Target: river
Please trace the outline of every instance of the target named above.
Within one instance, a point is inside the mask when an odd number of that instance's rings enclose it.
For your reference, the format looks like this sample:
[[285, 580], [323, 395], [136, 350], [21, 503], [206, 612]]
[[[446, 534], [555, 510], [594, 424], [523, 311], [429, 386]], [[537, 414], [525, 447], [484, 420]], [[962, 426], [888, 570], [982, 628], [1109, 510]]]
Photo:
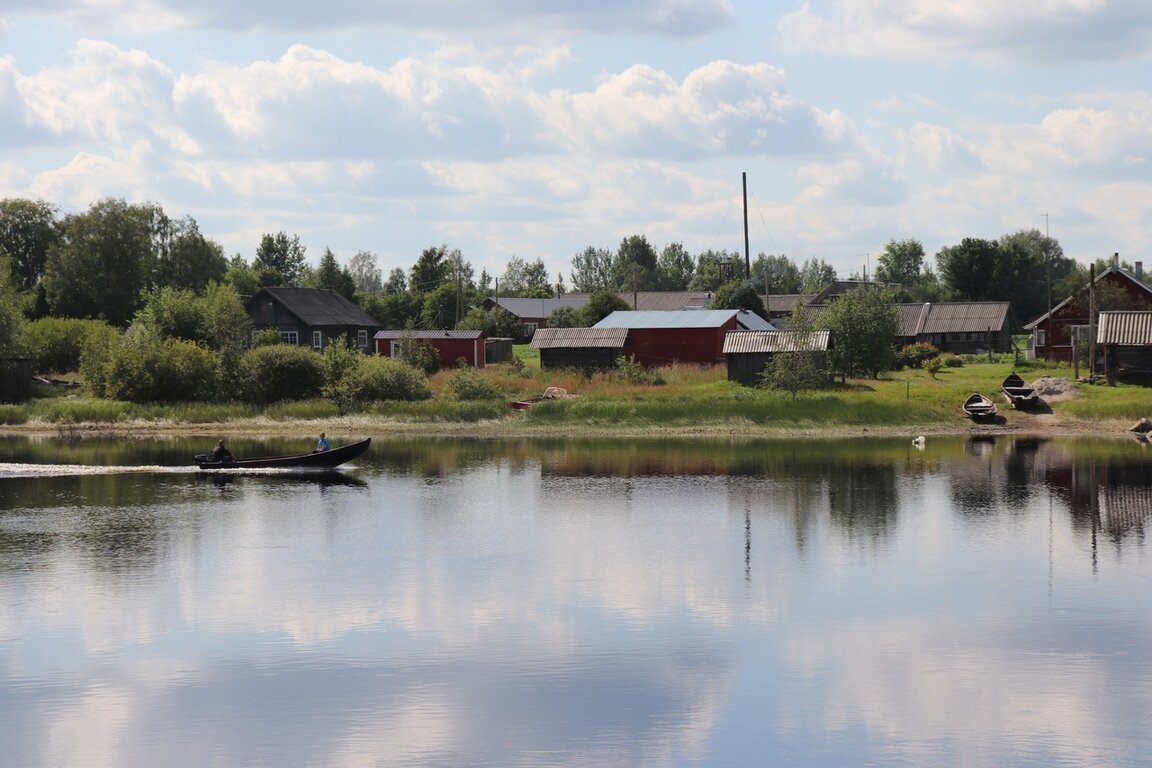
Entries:
[[[190, 461], [210, 440], [7, 438], [0, 443], [0, 738], [5, 766], [150, 768], [154, 766], [742, 766], [1122, 767], [1152, 765], [1152, 571], [1145, 540], [1152, 513], [1152, 458], [1135, 440], [929, 438], [921, 449], [907, 440], [752, 440], [376, 439], [369, 453], [338, 473], [198, 473]], [[307, 450], [306, 440], [233, 440], [237, 457]]]

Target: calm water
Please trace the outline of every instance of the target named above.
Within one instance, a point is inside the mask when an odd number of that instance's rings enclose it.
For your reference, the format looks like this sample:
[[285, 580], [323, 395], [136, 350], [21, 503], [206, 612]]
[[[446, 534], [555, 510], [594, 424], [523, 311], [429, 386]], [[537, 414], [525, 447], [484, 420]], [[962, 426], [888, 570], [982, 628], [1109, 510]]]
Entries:
[[[197, 474], [187, 463], [206, 441], [0, 440], [0, 765], [128, 768], [230, 766], [1137, 766], [1152, 765], [1152, 572], [1144, 532], [1152, 518], [1152, 453], [1134, 442], [930, 439], [922, 451], [905, 439], [840, 442], [705, 442], [381, 440], [349, 470], [326, 476]], [[237, 456], [305, 449], [308, 441], [235, 441]]]

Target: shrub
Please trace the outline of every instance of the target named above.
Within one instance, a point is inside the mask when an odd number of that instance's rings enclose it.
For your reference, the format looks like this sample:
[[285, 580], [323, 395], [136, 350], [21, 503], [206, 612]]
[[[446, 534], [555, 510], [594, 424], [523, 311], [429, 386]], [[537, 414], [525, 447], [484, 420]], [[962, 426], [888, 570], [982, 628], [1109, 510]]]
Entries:
[[666, 382], [657, 372], [648, 370], [635, 360], [635, 356], [620, 356], [615, 362], [619, 373], [626, 382], [633, 385], [662, 385]]
[[170, 338], [162, 339], [151, 333], [141, 332], [124, 336], [112, 350], [106, 363], [104, 389], [105, 397], [139, 403], [206, 400], [212, 397], [214, 387], [216, 360], [210, 351], [190, 341]]
[[904, 346], [898, 356], [897, 361], [897, 365], [902, 367], [917, 368], [921, 368], [926, 361], [936, 358], [940, 355], [940, 351], [933, 345], [927, 342], [918, 342]]
[[502, 393], [494, 383], [483, 376], [475, 369], [468, 368], [456, 371], [449, 380], [448, 387], [457, 400], [465, 401], [497, 399], [502, 397]]
[[19, 346], [33, 359], [36, 370], [41, 373], [78, 371], [85, 341], [90, 333], [102, 333], [111, 328], [104, 321], [72, 318], [47, 317], [22, 324]]
[[943, 363], [944, 367], [951, 368], [959, 368], [964, 366], [964, 360], [958, 356], [952, 353], [944, 353], [939, 356]]
[[341, 387], [341, 395], [350, 401], [361, 403], [382, 400], [392, 400], [411, 401], [431, 399], [432, 392], [427, 378], [421, 371], [410, 365], [399, 360], [385, 357], [369, 357], [361, 361], [359, 365], [344, 377]]
[[324, 375], [321, 357], [308, 348], [283, 344], [259, 346], [245, 352], [240, 363], [241, 397], [248, 402], [263, 404], [274, 403], [282, 400], [311, 398], [320, 394], [324, 381]]
[[934, 379], [943, 367], [943, 361], [939, 355], [928, 359], [923, 362], [923, 369]]
[[90, 394], [96, 397], [104, 397], [106, 392], [108, 364], [115, 349], [120, 342], [121, 333], [110, 325], [105, 324], [98, 326], [93, 326], [82, 342], [80, 356], [79, 371], [84, 380], [85, 387]]

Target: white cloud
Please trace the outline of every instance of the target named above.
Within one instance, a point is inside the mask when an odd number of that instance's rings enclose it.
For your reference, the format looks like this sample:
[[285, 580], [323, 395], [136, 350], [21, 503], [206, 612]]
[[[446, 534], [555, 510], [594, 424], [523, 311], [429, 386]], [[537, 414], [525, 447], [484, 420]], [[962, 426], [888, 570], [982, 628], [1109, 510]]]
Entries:
[[1022, 61], [1055, 63], [1082, 60], [1117, 60], [1147, 57], [1152, 34], [1152, 6], [1139, 0], [1029, 0], [1007, 3], [999, 0], [836, 0], [828, 2], [806, 2], [799, 10], [782, 16], [778, 28], [785, 42], [796, 49], [861, 58], [932, 61], [969, 60], [991, 65]]

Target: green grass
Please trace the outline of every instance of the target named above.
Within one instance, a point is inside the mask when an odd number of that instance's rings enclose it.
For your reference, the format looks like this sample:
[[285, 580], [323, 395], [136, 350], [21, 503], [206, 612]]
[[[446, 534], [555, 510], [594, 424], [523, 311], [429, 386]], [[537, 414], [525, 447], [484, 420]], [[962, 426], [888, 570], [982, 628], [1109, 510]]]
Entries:
[[[494, 399], [461, 401], [451, 392], [451, 370], [432, 377], [433, 399], [417, 402], [377, 402], [342, 408], [334, 400], [314, 399], [262, 407], [231, 403], [133, 404], [50, 392], [21, 405], [0, 405], [0, 424], [51, 423], [115, 423], [133, 420], [201, 425], [262, 417], [281, 422], [363, 417], [398, 424], [419, 425], [495, 423], [512, 428], [621, 428], [670, 429], [713, 428], [817, 429], [835, 427], [955, 427], [963, 423], [959, 405], [975, 390], [1001, 403], [1000, 382], [1014, 369], [1030, 382], [1042, 376], [1070, 379], [1074, 373], [1069, 366], [1040, 363], [1022, 364], [1005, 355], [991, 363], [970, 358], [962, 367], [941, 369], [934, 377], [924, 370], [912, 369], [889, 373], [876, 380], [853, 380], [794, 398], [787, 393], [743, 386], [727, 381], [725, 368], [678, 365], [659, 370], [660, 384], [631, 384], [621, 372], [586, 376], [576, 371], [541, 371], [537, 352], [522, 345], [514, 348], [524, 366], [494, 365], [474, 372], [502, 395]], [[1085, 421], [1135, 419], [1152, 413], [1152, 388], [1137, 386], [1078, 385], [1075, 396], [1051, 403], [1052, 411], [1062, 420]], [[579, 398], [540, 402], [524, 413], [509, 410], [507, 401], [540, 394], [548, 387], [558, 385]], [[1005, 407], [1000, 411], [1010, 423], [1030, 418]]]

